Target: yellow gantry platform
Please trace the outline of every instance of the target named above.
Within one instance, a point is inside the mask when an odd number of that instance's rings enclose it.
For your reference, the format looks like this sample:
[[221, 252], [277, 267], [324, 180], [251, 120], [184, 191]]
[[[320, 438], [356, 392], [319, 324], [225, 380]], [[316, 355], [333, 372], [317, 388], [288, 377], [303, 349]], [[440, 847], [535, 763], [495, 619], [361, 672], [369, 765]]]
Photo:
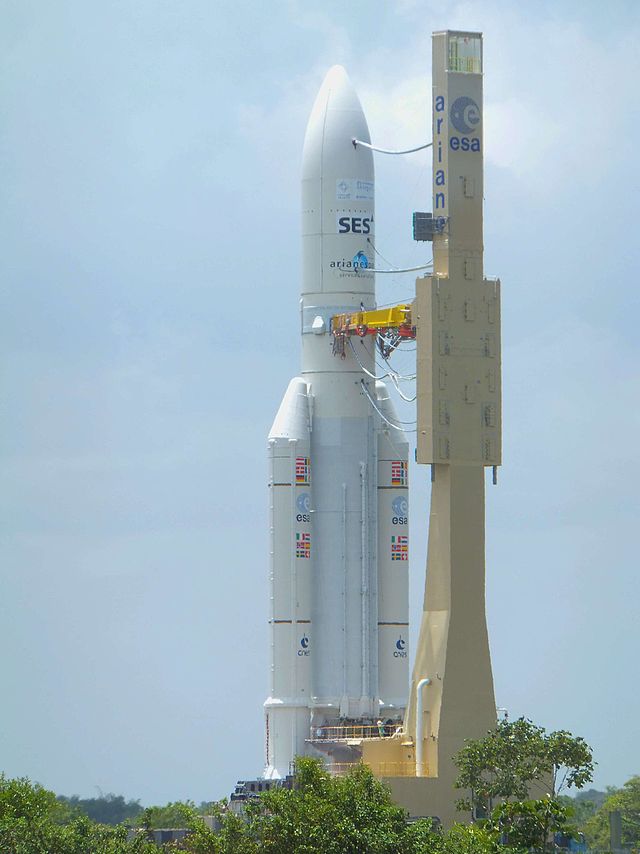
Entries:
[[382, 309], [369, 310], [335, 315], [331, 318], [331, 331], [333, 335], [340, 335], [355, 334], [361, 337], [370, 334], [374, 335], [387, 330], [395, 330], [402, 338], [415, 338], [415, 327], [412, 320], [412, 304], [402, 304]]

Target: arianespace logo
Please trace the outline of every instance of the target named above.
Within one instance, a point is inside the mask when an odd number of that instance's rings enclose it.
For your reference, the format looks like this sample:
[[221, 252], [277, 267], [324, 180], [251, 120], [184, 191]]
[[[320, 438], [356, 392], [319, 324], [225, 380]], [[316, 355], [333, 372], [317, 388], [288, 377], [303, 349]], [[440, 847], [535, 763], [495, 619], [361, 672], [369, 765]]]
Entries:
[[297, 655], [300, 657], [309, 656], [309, 639], [306, 635], [302, 635], [304, 636], [300, 639], [299, 649]]
[[329, 265], [331, 269], [337, 269], [348, 273], [353, 272], [357, 273], [360, 270], [365, 270], [369, 268], [369, 259], [363, 251], [358, 251], [352, 259], [346, 259], [331, 261]]

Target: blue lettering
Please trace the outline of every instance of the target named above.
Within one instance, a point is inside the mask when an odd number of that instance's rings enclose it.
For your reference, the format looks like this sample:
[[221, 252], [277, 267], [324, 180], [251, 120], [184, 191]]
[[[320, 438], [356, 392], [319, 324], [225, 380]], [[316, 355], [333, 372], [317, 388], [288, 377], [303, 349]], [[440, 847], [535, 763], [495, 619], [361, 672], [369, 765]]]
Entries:
[[435, 180], [435, 184], [438, 186], [445, 186], [445, 175], [444, 170], [440, 169], [436, 171]]
[[474, 139], [464, 136], [460, 137], [452, 136], [449, 142], [451, 149], [455, 151], [465, 151], [480, 152], [481, 148], [480, 140], [475, 138]]
[[438, 192], [440, 193], [435, 194], [435, 208], [437, 209], [445, 207], [445, 194], [442, 192]]
[[338, 219], [339, 227], [339, 233], [345, 233], [349, 232], [350, 228], [350, 217], [342, 217]]
[[467, 136], [452, 136], [449, 141], [449, 145], [452, 151], [480, 151], [480, 139], [471, 139]]
[[445, 101], [444, 96], [440, 95], [436, 97], [435, 102], [435, 110], [438, 112], [444, 111], [444, 107]]

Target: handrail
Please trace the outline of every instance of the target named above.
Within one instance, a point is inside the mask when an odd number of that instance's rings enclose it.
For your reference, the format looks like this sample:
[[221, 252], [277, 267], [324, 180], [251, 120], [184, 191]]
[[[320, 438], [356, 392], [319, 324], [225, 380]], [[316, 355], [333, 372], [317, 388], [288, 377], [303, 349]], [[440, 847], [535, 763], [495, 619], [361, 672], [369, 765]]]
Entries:
[[391, 724], [382, 723], [375, 725], [362, 725], [322, 726], [312, 728], [311, 737], [310, 741], [362, 739], [367, 738], [388, 738], [393, 736], [400, 732], [401, 728], [400, 722], [395, 722]]
[[[414, 771], [413, 763], [400, 761], [392, 762], [368, 762], [364, 764], [371, 769], [372, 773], [378, 777], [414, 777]], [[357, 767], [357, 763], [334, 763], [326, 766], [328, 771], [335, 776], [341, 776], [348, 773]]]

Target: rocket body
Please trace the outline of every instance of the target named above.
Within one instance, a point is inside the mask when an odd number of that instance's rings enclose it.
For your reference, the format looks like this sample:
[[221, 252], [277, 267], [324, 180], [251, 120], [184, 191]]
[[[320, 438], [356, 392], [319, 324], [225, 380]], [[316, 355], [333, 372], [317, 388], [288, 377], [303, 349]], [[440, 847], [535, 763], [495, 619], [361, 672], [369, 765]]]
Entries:
[[351, 144], [353, 139], [370, 141], [362, 106], [343, 68], [335, 65], [329, 72], [316, 99], [307, 128], [303, 150], [302, 201], [301, 373], [290, 382], [269, 435], [271, 560], [270, 565], [270, 695], [265, 704], [266, 730], [266, 777], [286, 776], [296, 755], [314, 753], [307, 739], [321, 727], [374, 722], [379, 717], [401, 719], [408, 689], [408, 609], [407, 446], [403, 434], [389, 425], [396, 417], [384, 383], [376, 381], [374, 340], [357, 339], [342, 358], [333, 354], [329, 320], [334, 314], [375, 307], [375, 280], [372, 244], [375, 224], [373, 155], [369, 149]]

